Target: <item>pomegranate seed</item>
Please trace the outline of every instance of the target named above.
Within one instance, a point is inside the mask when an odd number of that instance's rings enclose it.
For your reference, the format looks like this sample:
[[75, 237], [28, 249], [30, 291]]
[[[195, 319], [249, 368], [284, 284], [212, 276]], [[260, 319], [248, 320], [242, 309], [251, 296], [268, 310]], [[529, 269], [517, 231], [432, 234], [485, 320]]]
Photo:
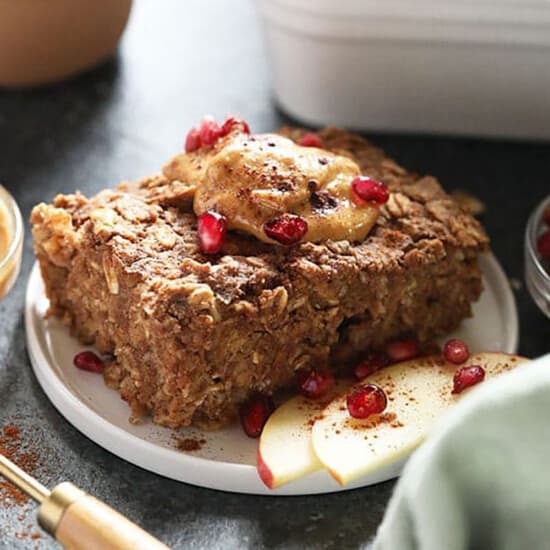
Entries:
[[227, 219], [222, 215], [213, 211], [209, 211], [202, 214], [198, 217], [198, 234], [201, 251], [206, 254], [215, 254], [221, 251], [224, 244], [227, 232]]
[[299, 216], [292, 214], [284, 214], [267, 221], [264, 225], [264, 233], [270, 238], [284, 245], [291, 245], [297, 243], [304, 237], [308, 230], [308, 225], [306, 220]]
[[242, 132], [250, 133], [250, 129], [246, 121], [232, 116], [227, 118], [221, 127], [218, 124], [211, 116], [205, 116], [200, 122], [198, 128], [193, 127], [187, 134], [185, 145], [185, 151], [190, 152], [195, 151], [203, 146], [214, 145], [219, 138], [228, 135], [235, 128], [239, 127]]
[[324, 145], [322, 139], [316, 134], [312, 132], [308, 132], [301, 137], [298, 141], [298, 144], [305, 147], [310, 147], [323, 148]]
[[270, 397], [262, 395], [254, 395], [240, 407], [239, 414], [242, 426], [246, 434], [252, 438], [256, 438], [260, 436], [264, 426], [269, 417], [275, 409], [274, 403]]
[[550, 206], [548, 207], [546, 207], [543, 213], [543, 221], [546, 225], [550, 227]]
[[82, 370], [98, 373], [102, 373], [104, 369], [104, 363], [101, 358], [97, 356], [94, 352], [90, 351], [83, 351], [76, 354], [73, 359], [73, 362], [76, 367]]
[[389, 198], [389, 193], [385, 184], [365, 176], [358, 176], [351, 182], [354, 200], [359, 204], [372, 203], [379, 205], [385, 204]]
[[301, 393], [306, 397], [313, 399], [319, 398], [326, 394], [335, 384], [335, 380], [333, 374], [327, 371], [310, 371], [310, 372], [301, 376], [298, 380]]
[[206, 116], [201, 121], [199, 125], [198, 129], [200, 136], [201, 146], [209, 145], [213, 145], [221, 136], [221, 129], [216, 121], [212, 117]]
[[390, 361], [387, 355], [381, 352], [376, 352], [371, 354], [364, 360], [359, 363], [354, 369], [354, 374], [357, 379], [361, 380], [367, 376], [371, 374], [388, 365]]
[[194, 127], [190, 129], [187, 135], [185, 143], [185, 150], [187, 153], [192, 152], [198, 150], [201, 146], [200, 132]]
[[392, 362], [398, 362], [411, 359], [419, 355], [420, 350], [418, 341], [415, 339], [406, 339], [404, 340], [397, 340], [386, 345], [385, 352]]
[[452, 393], [456, 394], [460, 393], [467, 388], [479, 383], [485, 379], [485, 371], [480, 365], [473, 365], [471, 366], [463, 367], [456, 371], [453, 378], [453, 388]]
[[346, 401], [349, 414], [354, 418], [363, 419], [375, 414], [383, 413], [387, 405], [387, 398], [385, 392], [378, 386], [374, 384], [366, 384], [354, 388], [352, 392], [348, 396]]
[[550, 259], [550, 228], [543, 233], [543, 234], [538, 237], [537, 242], [537, 248], [539, 253], [542, 257], [546, 259]]
[[239, 128], [243, 133], [250, 134], [249, 126], [245, 120], [233, 116], [229, 116], [224, 122], [221, 128], [220, 133], [222, 137], [227, 135], [235, 129]]
[[461, 364], [465, 362], [470, 356], [469, 350], [465, 342], [461, 340], [457, 339], [451, 339], [446, 342], [444, 346], [443, 353], [445, 360], [454, 364]]

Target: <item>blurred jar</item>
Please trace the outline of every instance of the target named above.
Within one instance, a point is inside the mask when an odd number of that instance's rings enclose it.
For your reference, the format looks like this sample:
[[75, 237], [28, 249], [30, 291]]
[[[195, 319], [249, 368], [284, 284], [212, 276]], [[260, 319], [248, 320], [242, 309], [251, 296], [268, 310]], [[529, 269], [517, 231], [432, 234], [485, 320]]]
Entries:
[[0, 300], [6, 295], [14, 283], [19, 272], [21, 262], [23, 241], [23, 224], [20, 211], [15, 201], [10, 195], [5, 188], [0, 185]]
[[107, 59], [114, 51], [125, 27], [129, 16], [132, 0], [0, 0], [0, 87], [29, 87], [52, 83], [72, 76], [89, 69]]
[[550, 319], [550, 267], [547, 261], [539, 253], [537, 243], [538, 240], [544, 232], [550, 230], [550, 228], [544, 220], [544, 214], [550, 207], [550, 195], [548, 195], [537, 207], [531, 215], [528, 222], [525, 235], [525, 278], [529, 292], [541, 311]]

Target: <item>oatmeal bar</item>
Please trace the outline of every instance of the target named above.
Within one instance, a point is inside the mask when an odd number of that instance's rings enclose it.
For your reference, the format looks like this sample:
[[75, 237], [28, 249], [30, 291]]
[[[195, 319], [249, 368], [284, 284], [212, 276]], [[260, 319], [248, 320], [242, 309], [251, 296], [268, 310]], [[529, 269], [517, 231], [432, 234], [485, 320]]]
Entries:
[[[105, 379], [129, 403], [134, 420], [149, 413], [156, 423], [174, 428], [193, 424], [215, 427], [229, 422], [241, 402], [254, 392], [270, 393], [290, 383], [297, 370], [330, 364], [335, 368], [357, 358], [362, 351], [379, 347], [389, 340], [413, 332], [422, 342], [455, 329], [471, 312], [471, 305], [483, 290], [477, 256], [488, 247], [488, 240], [480, 224], [457, 205], [432, 177], [419, 177], [404, 170], [361, 137], [331, 128], [319, 132], [326, 149], [354, 159], [363, 173], [386, 183], [391, 193], [369, 235], [360, 242], [339, 241], [305, 242], [289, 247], [276, 246], [235, 230], [229, 232], [221, 255], [207, 256], [200, 251], [189, 183], [177, 179], [171, 162], [161, 174], [101, 192], [89, 199], [80, 194], [57, 196], [51, 205], [38, 204], [32, 214], [35, 249], [50, 302], [50, 314], [59, 317], [81, 341], [115, 357], [105, 370]], [[301, 130], [284, 129], [280, 132], [297, 141], [302, 134]]]

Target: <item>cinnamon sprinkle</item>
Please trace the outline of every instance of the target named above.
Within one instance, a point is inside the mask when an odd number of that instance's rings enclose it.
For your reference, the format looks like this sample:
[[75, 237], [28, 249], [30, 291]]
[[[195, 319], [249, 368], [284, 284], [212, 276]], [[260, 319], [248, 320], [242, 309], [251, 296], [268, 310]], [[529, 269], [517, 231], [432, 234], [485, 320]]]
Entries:
[[182, 438], [176, 440], [176, 447], [181, 451], [190, 452], [200, 450], [205, 443], [206, 443], [206, 439]]
[[[0, 436], [0, 453], [32, 476], [38, 464], [38, 454], [34, 450], [26, 448], [22, 443], [20, 431], [16, 425], [12, 424], [7, 424], [2, 429]], [[16, 505], [21, 506], [25, 504], [29, 501], [29, 497], [19, 489], [5, 479], [0, 478], [0, 503], [6, 508]]]

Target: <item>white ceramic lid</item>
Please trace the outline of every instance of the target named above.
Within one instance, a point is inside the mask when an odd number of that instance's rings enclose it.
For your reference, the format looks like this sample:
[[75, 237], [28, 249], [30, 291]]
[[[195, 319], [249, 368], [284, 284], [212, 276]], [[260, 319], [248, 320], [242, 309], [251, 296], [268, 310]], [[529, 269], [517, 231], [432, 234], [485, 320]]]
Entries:
[[389, 38], [427, 40], [438, 40], [446, 42], [480, 42], [534, 45], [550, 45], [550, 0], [384, 0], [314, 0], [260, 0], [264, 14], [276, 23], [306, 34], [321, 35], [342, 39]]

